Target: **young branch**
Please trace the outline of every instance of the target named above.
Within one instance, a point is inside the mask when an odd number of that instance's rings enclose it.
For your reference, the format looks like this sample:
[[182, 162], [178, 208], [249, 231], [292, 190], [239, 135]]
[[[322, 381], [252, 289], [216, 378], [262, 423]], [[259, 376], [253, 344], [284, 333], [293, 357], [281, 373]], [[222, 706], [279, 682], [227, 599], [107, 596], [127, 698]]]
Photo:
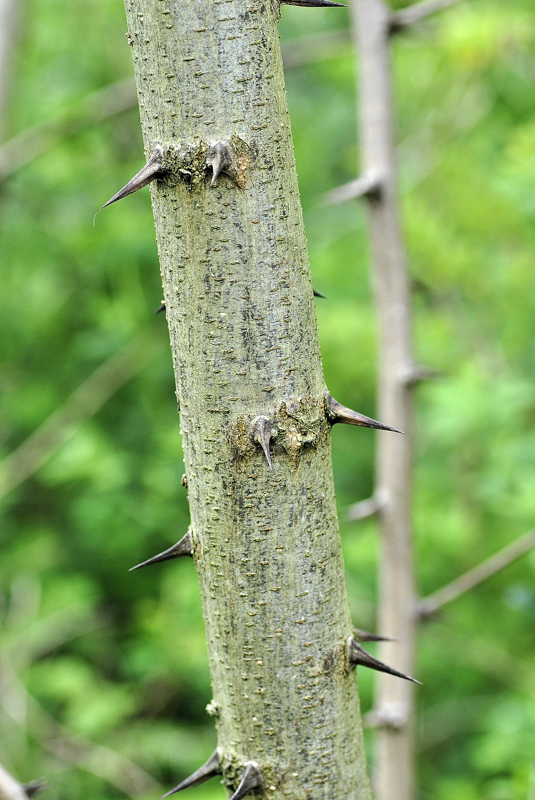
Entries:
[[426, 598], [419, 601], [416, 606], [416, 614], [417, 618], [424, 620], [434, 616], [443, 606], [454, 600], [505, 568], [535, 547], [535, 529], [528, 532], [489, 558]]

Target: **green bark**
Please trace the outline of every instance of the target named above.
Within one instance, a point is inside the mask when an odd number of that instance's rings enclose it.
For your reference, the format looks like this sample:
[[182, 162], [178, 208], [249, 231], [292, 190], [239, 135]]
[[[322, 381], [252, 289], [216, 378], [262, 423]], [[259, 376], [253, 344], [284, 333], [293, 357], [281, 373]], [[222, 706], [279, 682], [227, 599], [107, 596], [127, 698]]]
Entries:
[[[252, 4], [251, 0], [151, 0], [125, 0], [147, 157], [161, 147], [165, 176], [153, 185], [152, 198], [179, 402], [194, 543], [207, 634], [214, 698], [209, 708], [216, 718], [224, 784], [235, 790], [246, 762], [257, 761], [265, 779], [260, 794], [275, 798], [369, 798], [357, 690], [347, 654], [347, 640], [352, 631], [345, 585], [331, 469], [330, 434], [310, 275], [278, 39], [279, 3]], [[233, 162], [212, 188], [206, 158], [215, 142], [225, 141]], [[271, 434], [271, 470], [259, 443], [259, 416]]]

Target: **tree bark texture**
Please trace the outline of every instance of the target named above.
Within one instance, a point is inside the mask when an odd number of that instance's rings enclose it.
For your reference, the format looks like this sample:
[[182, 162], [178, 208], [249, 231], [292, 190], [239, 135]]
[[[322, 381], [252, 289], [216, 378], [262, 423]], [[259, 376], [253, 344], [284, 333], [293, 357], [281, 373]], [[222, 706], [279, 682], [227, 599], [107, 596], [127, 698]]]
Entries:
[[[412, 562], [411, 495], [413, 437], [412, 391], [414, 368], [411, 346], [410, 315], [410, 292], [397, 201], [393, 108], [388, 47], [390, 11], [383, 0], [353, 0], [355, 41], [360, 57], [360, 97], [359, 112], [362, 173], [378, 179], [378, 191], [369, 194], [367, 200], [375, 289], [379, 311], [380, 352], [378, 402], [379, 416], [406, 434], [398, 437], [380, 437], [378, 445], [376, 490], [383, 501], [379, 510], [382, 550], [379, 580], [380, 590], [378, 628], [381, 633], [398, 641], [381, 643], [381, 658], [404, 673], [413, 674], [415, 627], [415, 593]], [[413, 796], [413, 684], [381, 674], [378, 678], [376, 706], [374, 716], [380, 724], [376, 739], [373, 782], [377, 800], [410, 800]]]
[[[191, 514], [194, 557], [199, 576], [212, 675], [213, 701], [208, 708], [216, 718], [223, 784], [235, 790], [246, 763], [257, 762], [263, 777], [261, 797], [369, 799], [356, 683], [348, 658], [347, 641], [352, 632], [345, 586], [332, 476], [328, 413], [278, 37], [279, 3], [244, 0], [125, 0], [147, 158], [156, 151], [163, 172], [151, 190], [179, 404]], [[215, 162], [224, 170], [211, 187]], [[272, 470], [261, 446], [269, 448]]]

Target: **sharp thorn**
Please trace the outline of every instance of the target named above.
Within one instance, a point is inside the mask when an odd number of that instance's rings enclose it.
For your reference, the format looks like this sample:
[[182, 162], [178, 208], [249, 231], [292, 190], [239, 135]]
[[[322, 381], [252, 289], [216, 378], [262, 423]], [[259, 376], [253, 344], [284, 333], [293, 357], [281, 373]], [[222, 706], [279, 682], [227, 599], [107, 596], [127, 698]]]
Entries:
[[158, 146], [154, 151], [151, 157], [145, 166], [121, 189], [100, 208], [99, 211], [125, 197], [135, 192], [144, 187], [154, 180], [163, 173], [163, 152]]
[[349, 660], [352, 666], [363, 666], [385, 673], [422, 685], [421, 682], [409, 676], [390, 667], [383, 662], [377, 659], [366, 652], [354, 638], [350, 638], [349, 643]]
[[249, 762], [246, 766], [240, 783], [230, 800], [240, 800], [248, 794], [261, 787], [263, 780], [258, 765], [254, 762]]
[[353, 628], [354, 636], [357, 642], [363, 642], [386, 641], [394, 641], [396, 640], [376, 634], [371, 633], [357, 628]]
[[217, 748], [207, 761], [195, 772], [171, 790], [158, 799], [162, 800], [184, 789], [195, 786], [204, 782], [215, 776], [221, 772], [221, 760]]
[[206, 164], [210, 167], [212, 167], [213, 173], [210, 186], [214, 187], [218, 177], [223, 172], [227, 173], [232, 164], [232, 155], [227, 143], [223, 141], [218, 141], [211, 145], [206, 160]]
[[162, 301], [160, 305], [154, 313], [156, 315], [166, 310], [166, 305], [164, 301]]
[[252, 433], [251, 437], [253, 441], [261, 446], [270, 469], [271, 471], [273, 469], [269, 446], [272, 434], [272, 426], [268, 417], [260, 416], [252, 420]]
[[329, 0], [281, 0], [281, 4], [308, 7], [347, 7], [347, 5]]
[[402, 432], [343, 406], [339, 403], [327, 392], [325, 396], [326, 398], [326, 411], [332, 425], [342, 423], [370, 428], [390, 431], [398, 433]]
[[320, 293], [313, 289], [313, 293], [315, 297], [319, 298], [326, 299], [326, 296]]
[[128, 570], [131, 571], [153, 564], [169, 560], [183, 556], [193, 556], [193, 541], [191, 532], [189, 529], [179, 542], [166, 550], [145, 561], [138, 564]]

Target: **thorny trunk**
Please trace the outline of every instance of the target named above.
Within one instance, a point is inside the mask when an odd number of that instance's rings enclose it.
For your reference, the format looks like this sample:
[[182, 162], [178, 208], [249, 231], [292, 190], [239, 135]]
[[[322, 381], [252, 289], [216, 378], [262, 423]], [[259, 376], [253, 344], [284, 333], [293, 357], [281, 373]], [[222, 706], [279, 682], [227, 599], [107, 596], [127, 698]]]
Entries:
[[[394, 644], [386, 642], [381, 645], [381, 655], [402, 672], [413, 672], [415, 628], [415, 593], [413, 573], [410, 512], [411, 496], [413, 435], [412, 388], [417, 377], [411, 350], [409, 285], [398, 211], [394, 146], [394, 131], [388, 46], [390, 14], [384, 0], [353, 0], [356, 42], [360, 58], [360, 130], [362, 173], [372, 177], [375, 191], [368, 193], [367, 200], [380, 333], [379, 415], [404, 432], [404, 437], [381, 437], [378, 450], [376, 495], [378, 499], [382, 545], [378, 626], [381, 633], [399, 640]], [[374, 773], [374, 789], [378, 800], [411, 800], [413, 793], [413, 686], [407, 682], [395, 680], [387, 675], [379, 675], [374, 719], [378, 726]]]
[[219, 771], [229, 790], [236, 790], [247, 764], [255, 762], [249, 786], [265, 797], [369, 799], [354, 671], [355, 649], [347, 647], [352, 631], [345, 586], [331, 470], [330, 427], [347, 414], [325, 392], [278, 38], [279, 3], [254, 4], [247, 0], [180, 2], [173, 0], [125, 0], [138, 89], [146, 153], [153, 158], [137, 185], [158, 177], [152, 197], [179, 404], [191, 514], [192, 552], [199, 574], [213, 686], [213, 700], [209, 708], [218, 726], [218, 753], [207, 772]]

